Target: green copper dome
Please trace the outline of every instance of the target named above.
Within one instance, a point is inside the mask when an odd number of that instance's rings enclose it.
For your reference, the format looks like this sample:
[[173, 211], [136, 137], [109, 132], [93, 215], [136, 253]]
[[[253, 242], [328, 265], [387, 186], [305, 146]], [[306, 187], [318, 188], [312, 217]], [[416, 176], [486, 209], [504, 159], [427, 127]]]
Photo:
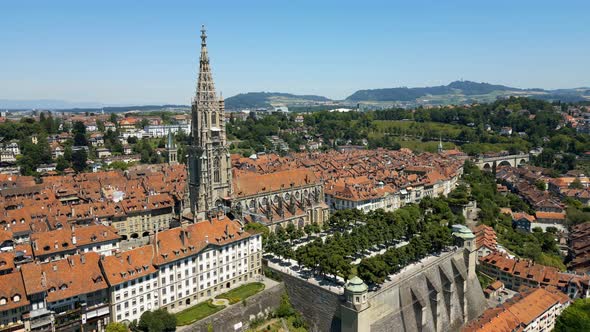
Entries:
[[471, 230], [467, 227], [463, 225], [458, 225], [458, 224], [452, 226], [453, 230], [453, 235], [465, 239], [473, 239], [476, 237], [475, 236]]
[[347, 282], [346, 286], [346, 290], [347, 290], [354, 293], [359, 293], [364, 292], [368, 290], [368, 286], [364, 283], [362, 279], [361, 279], [357, 276], [356, 276]]

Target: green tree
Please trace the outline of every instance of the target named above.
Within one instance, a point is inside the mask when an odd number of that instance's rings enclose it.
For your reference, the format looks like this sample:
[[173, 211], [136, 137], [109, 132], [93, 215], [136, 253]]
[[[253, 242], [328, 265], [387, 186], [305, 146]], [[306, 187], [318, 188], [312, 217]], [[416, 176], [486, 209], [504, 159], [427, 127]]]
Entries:
[[546, 189], [546, 185], [544, 181], [540, 180], [536, 180], [538, 181], [535, 181], [535, 184], [536, 188], [542, 191], [544, 191]]
[[102, 132], [103, 134], [105, 131], [105, 126], [103, 121], [101, 120], [96, 120], [96, 124], [98, 131]]
[[143, 128], [149, 125], [149, 120], [145, 118], [143, 118], [139, 123], [139, 128]]
[[572, 189], [583, 189], [584, 187], [580, 180], [577, 178], [569, 184], [569, 188]]
[[86, 129], [84, 123], [80, 121], [76, 121], [73, 126], [72, 131], [74, 135], [74, 146], [87, 146]]
[[85, 149], [78, 149], [72, 153], [72, 166], [74, 170], [78, 172], [82, 172], [86, 169], [87, 165], [87, 153]]
[[557, 318], [554, 330], [554, 332], [567, 332], [590, 331], [590, 297], [585, 299], [578, 299], [561, 313], [561, 315]]
[[176, 331], [176, 317], [165, 310], [160, 309], [153, 311], [148, 311], [144, 312], [141, 316], [138, 324], [138, 328], [142, 331], [147, 332], [161, 332]]
[[69, 167], [69, 162], [62, 156], [61, 156], [57, 158], [56, 163], [56, 170], [60, 172], [62, 172], [67, 168]]
[[106, 332], [128, 332], [129, 330], [123, 323], [115, 322], [110, 322], [106, 327]]

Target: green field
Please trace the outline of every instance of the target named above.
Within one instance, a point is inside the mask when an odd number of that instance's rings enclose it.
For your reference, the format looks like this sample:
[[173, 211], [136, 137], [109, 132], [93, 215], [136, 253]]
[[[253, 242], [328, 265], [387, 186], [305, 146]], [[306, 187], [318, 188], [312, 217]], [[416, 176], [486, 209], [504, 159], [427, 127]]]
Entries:
[[459, 125], [431, 122], [422, 122], [393, 120], [375, 120], [371, 123], [374, 125], [374, 130], [371, 131], [369, 135], [378, 136], [388, 134], [398, 136], [421, 136], [435, 137], [440, 136], [444, 138], [455, 138], [460, 134], [461, 130], [470, 129], [467, 127]]
[[215, 298], [222, 299], [226, 299], [230, 301], [230, 304], [233, 304], [245, 299], [263, 290], [265, 286], [263, 283], [257, 282], [246, 284], [229, 291], [218, 296]]
[[[408, 140], [406, 141], [398, 141], [402, 148], [407, 148], [413, 151], [418, 152], [429, 152], [433, 153], [437, 152], [439, 142], [434, 141], [424, 142], [417, 140]], [[452, 143], [447, 142], [443, 142], [443, 149], [447, 150], [454, 149], [456, 146]]]
[[202, 319], [215, 313], [225, 308], [225, 306], [214, 306], [211, 302], [211, 300], [204, 302], [200, 303], [192, 307], [175, 314], [177, 321], [177, 326], [181, 326], [188, 325]]

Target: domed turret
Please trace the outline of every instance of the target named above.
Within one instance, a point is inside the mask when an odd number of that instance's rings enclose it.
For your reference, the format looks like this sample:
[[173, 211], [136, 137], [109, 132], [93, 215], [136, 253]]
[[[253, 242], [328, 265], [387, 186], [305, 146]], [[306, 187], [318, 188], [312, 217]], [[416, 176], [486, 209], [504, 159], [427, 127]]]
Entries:
[[358, 311], [364, 310], [368, 305], [367, 299], [368, 287], [357, 275], [350, 280], [346, 283], [345, 290], [344, 294], [346, 298], [346, 304], [349, 306], [354, 308]]

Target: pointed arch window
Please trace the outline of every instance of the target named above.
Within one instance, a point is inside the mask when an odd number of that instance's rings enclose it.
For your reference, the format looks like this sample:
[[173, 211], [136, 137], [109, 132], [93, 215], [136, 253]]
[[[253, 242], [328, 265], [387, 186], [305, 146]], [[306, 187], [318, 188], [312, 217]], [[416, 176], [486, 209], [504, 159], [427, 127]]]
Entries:
[[217, 114], [216, 112], [212, 112], [211, 115], [211, 120], [212, 126], [217, 126]]
[[213, 175], [214, 173], [214, 182], [220, 182], [221, 180], [220, 165], [220, 161], [219, 157], [216, 157], [214, 160], [214, 165], [213, 163], [214, 170]]

